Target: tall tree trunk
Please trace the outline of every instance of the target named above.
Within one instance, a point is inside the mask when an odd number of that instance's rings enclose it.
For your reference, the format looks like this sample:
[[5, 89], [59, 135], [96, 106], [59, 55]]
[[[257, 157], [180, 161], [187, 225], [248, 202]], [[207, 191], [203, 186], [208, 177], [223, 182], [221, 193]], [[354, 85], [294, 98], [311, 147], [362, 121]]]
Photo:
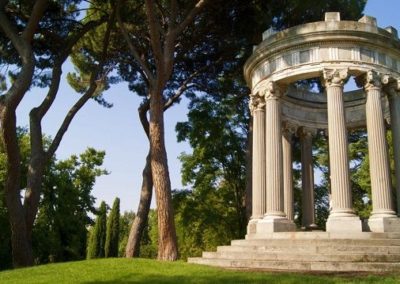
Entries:
[[125, 253], [127, 257], [138, 257], [140, 253], [140, 245], [143, 234], [144, 229], [147, 223], [151, 202], [152, 196], [152, 192], [153, 184], [151, 166], [151, 155], [150, 150], [146, 158], [146, 163], [142, 173], [142, 179], [141, 193], [138, 210], [130, 230], [128, 241]]
[[177, 240], [176, 235], [173, 211], [172, 205], [171, 188], [164, 137], [164, 133], [163, 102], [161, 88], [157, 88], [157, 90], [151, 92], [150, 103], [150, 140], [151, 162], [152, 175], [156, 196], [158, 223], [158, 260], [176, 260], [178, 256]]
[[21, 267], [33, 265], [33, 257], [32, 248], [28, 238], [23, 206], [21, 201], [20, 190], [20, 158], [16, 125], [16, 116], [14, 111], [9, 112], [8, 108], [5, 106], [1, 115], [3, 143], [6, 149], [7, 157], [7, 177], [5, 187], [6, 200], [11, 230], [12, 249], [13, 263], [14, 267]]

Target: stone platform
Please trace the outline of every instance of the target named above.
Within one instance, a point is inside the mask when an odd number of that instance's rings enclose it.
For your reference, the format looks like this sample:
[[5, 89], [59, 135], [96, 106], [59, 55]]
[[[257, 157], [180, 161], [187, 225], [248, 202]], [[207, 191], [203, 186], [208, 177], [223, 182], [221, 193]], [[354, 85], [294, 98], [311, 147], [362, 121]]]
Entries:
[[302, 271], [347, 272], [400, 272], [400, 233], [370, 233], [366, 232], [346, 234], [340, 233], [316, 232], [286, 232], [284, 233], [272, 233], [261, 238], [248, 238], [244, 240], [233, 240], [230, 246], [219, 246], [216, 252], [203, 252], [202, 257], [188, 259], [188, 263], [194, 263], [229, 268], [265, 270]]

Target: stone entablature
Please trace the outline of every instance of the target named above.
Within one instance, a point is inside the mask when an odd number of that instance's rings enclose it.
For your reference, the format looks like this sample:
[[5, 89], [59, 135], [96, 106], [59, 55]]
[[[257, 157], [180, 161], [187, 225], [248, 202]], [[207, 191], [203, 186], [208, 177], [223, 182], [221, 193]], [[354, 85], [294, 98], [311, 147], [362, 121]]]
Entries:
[[[315, 93], [303, 90], [299, 90], [292, 87], [289, 87], [285, 96], [282, 97], [282, 120], [296, 122], [296, 124], [318, 129], [328, 129], [327, 104], [327, 98], [325, 93]], [[343, 96], [346, 115], [346, 124], [348, 128], [358, 128], [366, 126], [366, 116], [365, 109], [366, 95], [363, 90], [356, 90], [354, 91], [344, 92]], [[390, 119], [390, 112], [388, 99], [385, 95], [381, 97], [385, 118], [389, 123]]]
[[254, 50], [253, 54], [248, 60], [244, 68], [246, 81], [250, 87], [257, 91], [257, 85], [267, 77], [274, 81], [287, 84], [298, 80], [311, 78], [320, 76], [321, 68], [328, 68], [332, 69], [347, 67], [350, 75], [357, 76], [372, 69], [382, 74], [387, 74], [393, 77], [400, 77], [400, 42], [395, 29], [391, 27], [384, 29], [378, 28], [374, 18], [366, 16], [357, 22], [353, 21], [332, 20], [328, 18], [323, 22], [315, 22], [295, 27], [267, 36]]

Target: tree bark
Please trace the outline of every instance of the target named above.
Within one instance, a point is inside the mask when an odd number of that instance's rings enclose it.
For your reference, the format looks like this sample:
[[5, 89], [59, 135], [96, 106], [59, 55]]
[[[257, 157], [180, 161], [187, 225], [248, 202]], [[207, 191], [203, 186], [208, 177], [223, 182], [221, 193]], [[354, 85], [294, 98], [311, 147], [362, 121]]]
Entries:
[[1, 130], [3, 142], [7, 159], [7, 176], [5, 186], [6, 203], [9, 215], [9, 219], [11, 230], [11, 237], [13, 260], [14, 267], [21, 267], [33, 265], [33, 257], [32, 248], [28, 240], [27, 231], [24, 215], [24, 210], [20, 196], [20, 184], [21, 178], [20, 167], [20, 153], [17, 136], [16, 113], [17, 108], [31, 84], [33, 76], [35, 64], [35, 59], [31, 47], [31, 30], [37, 23], [36, 19], [41, 16], [43, 10], [38, 8], [41, 5], [45, 5], [45, 1], [39, 1], [34, 5], [34, 10], [37, 14], [31, 16], [29, 33], [23, 33], [22, 38], [17, 32], [9, 20], [4, 11], [4, 6], [0, 7], [0, 27], [16, 49], [21, 59], [21, 71], [2, 101], [2, 111], [0, 115]]
[[[149, 152], [146, 158], [146, 163], [142, 173], [142, 181], [141, 194], [139, 203], [138, 210], [132, 224], [126, 248], [125, 252], [125, 256], [129, 258], [132, 257], [138, 257], [140, 253], [140, 245], [143, 234], [144, 229], [147, 223], [151, 203], [152, 195], [153, 184], [151, 166], [151, 153], [149, 148]], [[151, 103], [147, 100], [142, 103], [138, 109], [139, 117], [144, 131], [148, 139], [150, 134], [149, 131], [149, 123], [147, 117], [147, 113]]]
[[11, 232], [12, 254], [14, 267], [21, 267], [33, 265], [33, 257], [32, 248], [28, 240], [27, 230], [24, 215], [24, 211], [20, 195], [20, 159], [18, 141], [16, 134], [16, 120], [15, 111], [9, 112], [7, 108], [5, 108], [2, 114], [1, 120], [2, 122], [2, 131], [7, 157], [7, 177], [5, 187], [6, 202], [9, 215], [9, 217]]
[[143, 232], [148, 220], [148, 216], [150, 208], [152, 196], [152, 192], [153, 184], [151, 166], [151, 155], [150, 150], [146, 158], [146, 163], [142, 173], [142, 179], [141, 193], [140, 200], [137, 212], [131, 228], [125, 253], [127, 258], [135, 257], [139, 257], [140, 251], [140, 245], [143, 234]]
[[171, 188], [164, 137], [164, 131], [163, 104], [161, 88], [159, 90], [151, 92], [150, 103], [150, 141], [151, 163], [152, 174], [156, 197], [158, 221], [158, 260], [176, 260], [178, 256], [177, 240], [176, 235], [174, 218], [172, 205]]

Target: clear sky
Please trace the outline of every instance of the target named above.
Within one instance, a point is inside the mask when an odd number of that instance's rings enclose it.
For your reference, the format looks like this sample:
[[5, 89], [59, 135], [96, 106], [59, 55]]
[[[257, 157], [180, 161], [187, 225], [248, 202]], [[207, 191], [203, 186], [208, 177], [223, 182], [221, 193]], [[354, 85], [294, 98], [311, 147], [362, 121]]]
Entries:
[[[111, 174], [98, 178], [93, 191], [97, 205], [104, 199], [110, 206], [116, 196], [121, 199], [121, 211], [132, 210], [136, 212], [140, 195], [141, 175], [148, 149], [148, 142], [139, 122], [137, 109], [141, 101], [139, 97], [129, 91], [126, 84], [119, 84], [111, 87], [105, 94], [105, 98], [115, 105], [110, 109], [105, 109], [93, 101], [88, 102], [74, 119], [56, 154], [59, 159], [67, 158], [72, 154], [82, 153], [88, 146], [107, 151], [104, 166]], [[178, 156], [183, 152], [192, 151], [187, 143], [177, 143], [175, 129], [176, 122], [186, 120], [187, 106], [187, 101], [183, 100], [180, 104], [169, 109], [165, 115], [165, 132], [169, 169], [171, 178], [172, 188], [177, 189], [182, 188], [180, 174], [180, 163]], [[66, 113], [71, 106], [79, 97], [64, 81], [61, 85], [59, 94], [52, 108], [44, 119], [43, 127], [46, 134], [54, 136]], [[400, 18], [398, 14], [400, 10], [400, 0], [368, 0], [364, 14], [376, 17], [379, 27], [386, 27], [390, 25], [400, 30]], [[18, 125], [27, 126], [29, 110], [40, 103], [46, 93], [45, 89], [33, 89], [24, 99], [18, 109]], [[72, 70], [71, 64], [66, 64], [63, 69], [65, 75]]]

